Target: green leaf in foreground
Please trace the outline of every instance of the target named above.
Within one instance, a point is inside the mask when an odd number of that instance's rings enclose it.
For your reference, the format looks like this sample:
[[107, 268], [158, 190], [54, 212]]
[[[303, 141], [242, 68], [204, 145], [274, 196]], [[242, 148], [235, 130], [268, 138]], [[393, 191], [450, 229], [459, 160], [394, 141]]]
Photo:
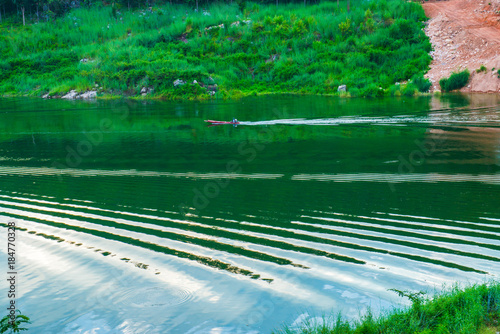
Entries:
[[0, 333], [19, 333], [19, 332], [28, 330], [27, 328], [21, 327], [24, 324], [30, 324], [30, 318], [24, 315], [18, 310], [16, 311], [20, 313], [19, 314], [15, 316], [15, 320], [13, 322], [10, 315], [7, 315], [0, 320]]

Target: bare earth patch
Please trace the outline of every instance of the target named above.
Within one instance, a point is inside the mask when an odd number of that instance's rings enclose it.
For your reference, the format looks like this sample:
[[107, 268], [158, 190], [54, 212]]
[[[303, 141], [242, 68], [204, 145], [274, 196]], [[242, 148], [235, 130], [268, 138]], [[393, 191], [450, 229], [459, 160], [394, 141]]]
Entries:
[[[439, 90], [439, 80], [444, 77], [449, 77], [450, 73], [468, 69], [471, 73], [471, 78], [468, 85], [460, 91], [465, 92], [500, 92], [500, 80], [497, 72], [500, 68], [500, 0], [433, 0], [424, 2], [423, 7], [426, 14], [430, 19], [425, 30], [430, 39], [433, 46], [433, 60], [429, 71], [426, 75], [433, 83], [432, 90]], [[477, 73], [476, 71], [482, 65], [486, 67], [488, 71]]]

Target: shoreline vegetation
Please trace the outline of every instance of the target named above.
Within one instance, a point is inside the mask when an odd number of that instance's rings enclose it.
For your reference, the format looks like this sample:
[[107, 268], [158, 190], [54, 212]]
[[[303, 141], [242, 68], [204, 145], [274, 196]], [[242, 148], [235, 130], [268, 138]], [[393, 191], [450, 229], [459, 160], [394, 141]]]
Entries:
[[24, 96], [80, 98], [107, 98], [120, 96], [157, 99], [185, 100], [233, 99], [245, 96], [279, 93], [330, 95], [350, 97], [411, 96], [427, 91], [432, 84], [422, 76], [429, 70], [431, 45], [423, 30], [426, 18], [421, 4], [402, 0], [353, 1], [349, 6], [349, 1], [324, 1], [315, 4], [299, 3], [260, 4], [238, 0], [230, 3], [216, 2], [195, 10], [194, 2], [187, 4], [156, 3], [152, 7], [129, 9], [126, 3], [109, 5], [97, 2], [90, 6], [86, 2], [59, 15], [40, 15], [24, 21], [14, 14], [3, 18], [0, 27], [0, 96]]
[[410, 307], [403, 309], [396, 309], [387, 312], [378, 317], [373, 316], [370, 312], [356, 321], [350, 322], [344, 319], [341, 315], [328, 319], [324, 318], [320, 323], [307, 323], [298, 328], [285, 327], [276, 333], [289, 334], [405, 334], [494, 334], [500, 332], [500, 285], [497, 281], [478, 285], [471, 285], [464, 288], [456, 286], [427, 299], [424, 292], [410, 292], [390, 289], [402, 297], [408, 298], [412, 303]]

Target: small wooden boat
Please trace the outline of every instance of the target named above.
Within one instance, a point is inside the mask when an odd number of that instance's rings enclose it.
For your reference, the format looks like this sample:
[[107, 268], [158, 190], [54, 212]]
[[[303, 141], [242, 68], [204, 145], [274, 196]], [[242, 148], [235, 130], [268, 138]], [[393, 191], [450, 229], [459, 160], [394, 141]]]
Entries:
[[231, 121], [223, 121], [209, 120], [205, 120], [205, 122], [207, 122], [211, 124], [217, 125], [222, 124], [232, 124], [234, 125], [239, 124], [241, 123], [237, 120], [235, 119]]

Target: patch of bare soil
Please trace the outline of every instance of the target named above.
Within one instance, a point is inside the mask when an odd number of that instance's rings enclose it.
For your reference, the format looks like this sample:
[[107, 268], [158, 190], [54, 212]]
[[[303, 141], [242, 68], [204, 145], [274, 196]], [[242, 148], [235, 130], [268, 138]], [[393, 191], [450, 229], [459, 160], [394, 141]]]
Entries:
[[[465, 92], [500, 92], [500, 79], [497, 72], [500, 68], [500, 0], [432, 0], [424, 2], [423, 7], [429, 20], [425, 31], [433, 46], [432, 56], [433, 60], [429, 71], [426, 75], [433, 83], [433, 90], [439, 90], [439, 80], [444, 77], [449, 77], [450, 73], [468, 69], [471, 73], [471, 78], [468, 85], [460, 91]], [[482, 65], [486, 67], [488, 71], [476, 72]]]

